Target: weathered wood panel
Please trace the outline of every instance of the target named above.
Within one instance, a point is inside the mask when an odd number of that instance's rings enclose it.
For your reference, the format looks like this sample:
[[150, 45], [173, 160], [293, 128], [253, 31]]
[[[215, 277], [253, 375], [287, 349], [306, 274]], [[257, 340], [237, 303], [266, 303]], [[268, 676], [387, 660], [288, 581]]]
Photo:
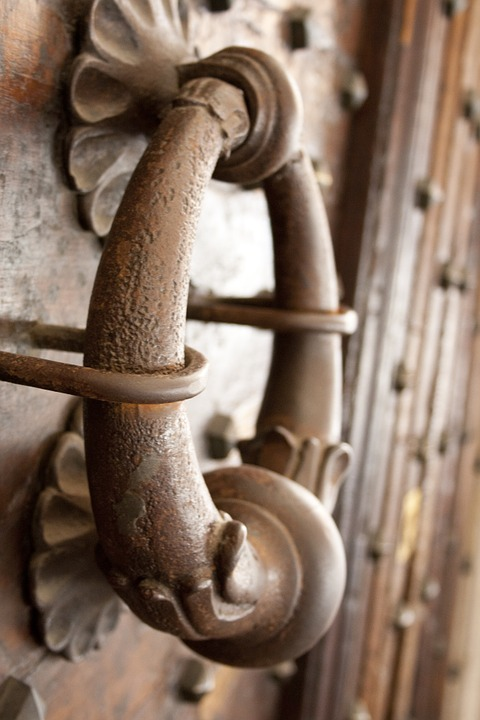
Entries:
[[[478, 148], [474, 130], [463, 114], [465, 90], [477, 83], [470, 77], [478, 44], [478, 3], [449, 18], [438, 2], [408, 2], [371, 4], [366, 44], [358, 59], [374, 92], [353, 122], [342, 214], [334, 230], [339, 266], [348, 297], [360, 314], [360, 330], [350, 342], [347, 363], [346, 431], [357, 455], [354, 470], [343, 494], [338, 517], [349, 549], [350, 579], [343, 611], [333, 631], [307, 663], [301, 717], [343, 720], [347, 717], [404, 720], [411, 714], [418, 720], [439, 716], [445, 679], [445, 655], [438, 659], [438, 632], [446, 648], [458, 567], [458, 554], [451, 551], [452, 535], [464, 521], [470, 482], [458, 470], [459, 454], [472, 452], [463, 424], [472, 345], [471, 329], [475, 314], [471, 294], [454, 285], [466, 264], [475, 277], [479, 273], [473, 222], [477, 200]], [[418, 183], [429, 178], [442, 188], [445, 201], [438, 205], [418, 193]], [[456, 278], [450, 285], [443, 272], [448, 264]], [[437, 579], [442, 593], [435, 603], [427, 595], [435, 592]], [[382, 33], [374, 32], [382, 17]]]

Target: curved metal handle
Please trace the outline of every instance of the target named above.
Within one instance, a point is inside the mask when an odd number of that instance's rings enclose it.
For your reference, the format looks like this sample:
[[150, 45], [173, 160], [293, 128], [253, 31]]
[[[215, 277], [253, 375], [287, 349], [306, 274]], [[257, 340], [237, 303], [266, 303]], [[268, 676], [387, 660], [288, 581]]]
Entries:
[[[336, 332], [276, 332], [269, 377], [257, 425], [257, 438], [243, 445], [243, 458], [292, 478], [309, 488], [322, 502], [329, 512], [333, 512], [338, 492], [351, 460], [351, 448], [340, 441], [342, 389], [341, 322]], [[299, 153], [277, 172], [265, 180], [264, 184], [271, 221], [274, 246], [275, 270], [275, 307], [299, 313], [323, 311], [325, 316], [336, 317], [344, 323], [344, 331], [349, 333], [349, 318], [339, 312], [339, 294], [329, 226], [310, 162], [303, 153]]]
[[[85, 400], [85, 442], [91, 498], [99, 535], [99, 560], [114, 588], [141, 619], [156, 628], [179, 635], [195, 649], [211, 658], [236, 665], [268, 665], [306, 652], [329, 626], [341, 600], [345, 579], [345, 558], [339, 534], [325, 506], [304, 488], [268, 469], [248, 465], [208, 474], [204, 481], [197, 463], [184, 408], [178, 401], [155, 405]], [[277, 62], [257, 51], [233, 48], [180, 70], [184, 86], [152, 139], [130, 183], [115, 220], [98, 271], [91, 302], [85, 340], [85, 365], [92, 369], [129, 375], [171, 375], [185, 366], [184, 341], [191, 250], [203, 194], [216, 167], [216, 177], [241, 182], [264, 180], [274, 233], [278, 306], [293, 310], [338, 312], [338, 296], [330, 240], [322, 204], [310, 169], [299, 149], [301, 114], [297, 94]], [[311, 465], [314, 455], [323, 467], [328, 448], [339, 448], [341, 375], [339, 335], [300, 333], [294, 342], [289, 334], [279, 333], [276, 338], [269, 384], [259, 422], [259, 436], [246, 450], [256, 462], [278, 470], [274, 451], [279, 436], [293, 437], [301, 451], [295, 465]], [[312, 403], [294, 399], [296, 382], [305, 378]]]

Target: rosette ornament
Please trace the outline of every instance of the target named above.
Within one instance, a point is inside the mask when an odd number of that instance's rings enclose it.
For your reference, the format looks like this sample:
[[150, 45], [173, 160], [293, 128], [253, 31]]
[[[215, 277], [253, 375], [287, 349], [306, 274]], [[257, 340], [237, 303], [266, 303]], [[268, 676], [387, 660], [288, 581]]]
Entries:
[[[305, 653], [329, 627], [341, 602], [345, 581], [345, 558], [341, 537], [330, 515], [350, 450], [340, 442], [341, 345], [338, 332], [303, 333], [294, 338], [278, 332], [272, 358], [272, 369], [258, 424], [261, 463], [227, 469], [202, 477], [183, 403], [139, 404], [93, 399], [85, 400], [85, 440], [87, 473], [99, 540], [98, 561], [114, 589], [138, 617], [156, 629], [177, 635], [205, 657], [237, 666], [268, 666]], [[230, 182], [263, 182], [274, 236], [277, 301], [280, 307], [338, 314], [338, 289], [328, 226], [313, 170], [301, 148], [302, 108], [297, 90], [278, 62], [258, 50], [232, 47], [196, 63], [184, 64], [179, 69], [181, 88], [152, 137], [127, 187], [103, 252], [92, 294], [85, 336], [84, 362], [88, 369], [132, 381], [137, 375], [172, 375], [185, 365], [185, 334], [191, 255], [204, 195], [212, 176]], [[299, 454], [288, 473], [269, 439], [280, 424], [298, 439]], [[325, 502], [291, 479], [290, 470], [317, 492]], [[254, 441], [250, 462], [256, 463], [257, 447]]]
[[71, 180], [79, 195], [79, 210], [82, 223], [100, 237], [107, 235], [129, 179], [147, 145], [147, 139], [157, 125], [159, 116], [178, 91], [178, 80], [176, 66], [193, 58], [188, 46], [186, 21], [182, 14], [177, 0], [94, 0], [89, 19], [83, 51], [75, 60], [72, 72], [70, 99], [75, 125], [68, 136], [68, 169]]
[[116, 627], [122, 608], [122, 603], [110, 587], [95, 563], [95, 550], [97, 535], [92, 513], [86, 473], [84, 444], [78, 423], [59, 437], [48, 460], [44, 475], [45, 483], [36, 505], [33, 539], [34, 551], [30, 564], [30, 576], [31, 594], [35, 604], [38, 631], [49, 650], [62, 654], [70, 660], [79, 661], [90, 652], [101, 647], [109, 634]]

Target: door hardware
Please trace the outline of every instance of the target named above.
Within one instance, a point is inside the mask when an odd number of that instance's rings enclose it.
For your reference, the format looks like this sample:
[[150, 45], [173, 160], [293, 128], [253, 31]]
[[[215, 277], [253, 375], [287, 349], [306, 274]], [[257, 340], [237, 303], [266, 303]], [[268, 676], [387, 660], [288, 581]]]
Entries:
[[5, 720], [44, 720], [45, 716], [45, 705], [36, 690], [26, 683], [12, 676], [7, 676], [0, 686], [0, 716]]
[[[84, 367], [7, 353], [0, 353], [0, 379], [84, 396], [85, 448], [91, 501], [98, 532], [98, 563], [122, 600], [148, 625], [179, 636], [195, 651], [215, 661], [240, 666], [269, 666], [306, 653], [329, 627], [341, 602], [345, 581], [345, 556], [340, 536], [330, 514], [350, 460], [350, 448], [341, 441], [341, 332], [353, 330], [354, 314], [339, 309], [337, 281], [327, 220], [313, 169], [301, 149], [301, 107], [296, 89], [278, 63], [258, 50], [229, 48], [206, 59], [178, 66], [180, 89], [169, 102], [128, 185], [116, 215], [98, 269], [84, 335], [67, 328], [63, 334], [64, 350], [71, 340], [84, 345]], [[263, 182], [272, 228], [275, 264], [275, 300], [271, 307], [237, 302], [243, 313], [278, 317], [270, 373], [254, 439], [242, 444], [242, 457], [250, 464], [217, 470], [201, 477], [182, 401], [201, 391], [205, 382], [206, 362], [200, 354], [183, 347], [188, 301], [190, 257], [203, 195], [212, 176], [239, 184]], [[84, 89], [78, 65], [74, 88]], [[99, 68], [83, 58], [85, 73]], [[51, 330], [50, 337], [63, 337]]]
[[400, 361], [396, 367], [394, 373], [393, 381], [392, 385], [394, 390], [399, 393], [403, 392], [404, 390], [412, 388], [414, 380], [414, 374], [404, 361]]
[[348, 715], [348, 720], [372, 720], [372, 716], [370, 713], [366, 704], [363, 700], [356, 701], [352, 710], [349, 716]]
[[416, 549], [418, 537], [423, 498], [423, 493], [421, 488], [417, 487], [411, 487], [405, 494], [402, 503], [402, 509], [400, 523], [399, 536], [396, 551], [396, 556], [397, 562], [404, 564], [408, 563], [411, 559]]
[[216, 683], [216, 674], [217, 668], [213, 664], [194, 658], [188, 658], [184, 664], [183, 671], [179, 680], [178, 692], [181, 698], [190, 702], [198, 702], [206, 695], [214, 691]]
[[394, 625], [397, 629], [402, 630], [407, 630], [411, 627], [416, 623], [418, 618], [418, 614], [416, 609], [413, 605], [406, 603], [401, 603], [400, 607], [397, 610], [394, 620]]
[[442, 590], [440, 582], [435, 578], [428, 578], [423, 585], [421, 595], [421, 599], [426, 603], [430, 603], [436, 601], [440, 595]]
[[469, 4], [469, 0], [444, 0], [443, 5], [443, 10], [445, 14], [448, 18], [451, 18], [458, 13], [463, 12], [468, 8]]
[[415, 189], [415, 206], [423, 210], [427, 210], [432, 207], [440, 204], [444, 201], [445, 195], [443, 188], [432, 178], [426, 178], [419, 181]]
[[363, 73], [355, 69], [351, 69], [344, 79], [341, 90], [341, 103], [345, 110], [356, 111], [362, 107], [368, 98], [369, 91], [367, 81]]

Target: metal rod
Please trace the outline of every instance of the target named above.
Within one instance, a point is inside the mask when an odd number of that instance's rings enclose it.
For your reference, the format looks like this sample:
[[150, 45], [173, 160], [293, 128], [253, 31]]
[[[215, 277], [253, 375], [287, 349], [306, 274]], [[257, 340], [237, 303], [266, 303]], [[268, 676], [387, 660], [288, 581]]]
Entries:
[[168, 375], [121, 373], [101, 370], [34, 357], [0, 351], [0, 380], [91, 399], [119, 403], [154, 404], [179, 402], [199, 394], [205, 388], [207, 371], [207, 362], [203, 355], [187, 347], [185, 367]]

